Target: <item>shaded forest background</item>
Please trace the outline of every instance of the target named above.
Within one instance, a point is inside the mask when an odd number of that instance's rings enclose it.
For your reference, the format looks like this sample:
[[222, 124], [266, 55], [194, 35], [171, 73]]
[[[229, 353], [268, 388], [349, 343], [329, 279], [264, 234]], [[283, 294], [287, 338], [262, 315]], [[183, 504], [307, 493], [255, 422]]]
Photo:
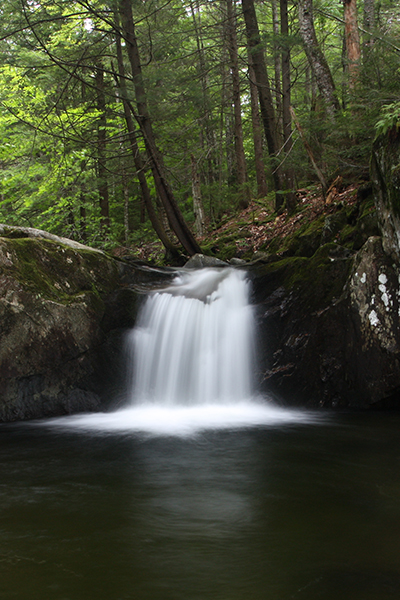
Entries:
[[323, 196], [337, 177], [348, 184], [368, 180], [371, 145], [375, 136], [397, 125], [400, 118], [400, 7], [396, 1], [263, 0], [217, 0], [201, 1], [155, 0], [65, 1], [5, 0], [0, 7], [0, 223], [41, 228], [103, 249], [124, 248], [138, 252], [143, 244], [158, 238], [170, 257], [182, 250], [189, 255], [200, 250], [204, 236], [239, 211], [246, 211], [252, 201], [279, 214], [294, 215], [299, 209], [298, 189], [318, 185]]

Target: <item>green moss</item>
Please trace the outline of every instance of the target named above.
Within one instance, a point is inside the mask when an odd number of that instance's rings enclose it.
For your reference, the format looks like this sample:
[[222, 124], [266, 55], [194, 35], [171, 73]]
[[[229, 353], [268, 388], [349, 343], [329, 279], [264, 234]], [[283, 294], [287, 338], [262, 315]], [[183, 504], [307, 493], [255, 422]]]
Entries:
[[288, 293], [292, 293], [296, 296], [297, 300], [306, 312], [314, 312], [323, 309], [341, 296], [351, 268], [352, 259], [346, 258], [337, 244], [329, 243], [319, 248], [311, 258], [301, 257], [288, 257], [263, 266], [261, 272], [267, 280], [273, 280], [275, 286], [282, 285]]
[[356, 227], [349, 224], [346, 224], [344, 228], [341, 230], [339, 238], [339, 243], [344, 246], [345, 246], [350, 249], [353, 249], [354, 243], [354, 239], [356, 228]]
[[269, 253], [283, 254], [293, 256], [298, 256], [311, 257], [318, 248], [320, 244], [324, 220], [324, 216], [322, 216], [311, 222], [307, 222], [297, 229], [294, 233], [283, 238], [277, 237], [272, 239], [270, 243], [263, 246], [263, 249], [267, 249]]
[[64, 303], [74, 302], [76, 295], [85, 292], [96, 296], [112, 288], [117, 279], [116, 269], [112, 265], [110, 259], [103, 255], [89, 250], [78, 250], [49, 240], [25, 238], [12, 239], [8, 238], [3, 241], [6, 249], [11, 256], [11, 266], [3, 267], [3, 271], [8, 273], [18, 280], [23, 287], [38, 296]]

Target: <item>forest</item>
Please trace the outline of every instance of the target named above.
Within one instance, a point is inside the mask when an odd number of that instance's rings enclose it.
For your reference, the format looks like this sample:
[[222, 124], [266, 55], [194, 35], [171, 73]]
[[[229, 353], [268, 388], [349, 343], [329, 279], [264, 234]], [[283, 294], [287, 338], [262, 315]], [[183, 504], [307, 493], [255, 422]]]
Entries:
[[103, 249], [136, 252], [145, 244], [159, 239], [168, 256], [199, 253], [205, 236], [220, 226], [224, 220], [253, 204], [272, 207], [275, 214], [293, 215], [298, 211], [298, 190], [318, 189], [323, 196], [338, 176], [347, 184], [368, 180], [371, 148], [375, 136], [397, 125], [400, 115], [400, 81], [399, 54], [400, 6], [393, 0], [345, 0], [332, 3], [326, 0], [118, 0], [6, 0], [1, 4], [0, 131], [0, 223], [37, 228]]

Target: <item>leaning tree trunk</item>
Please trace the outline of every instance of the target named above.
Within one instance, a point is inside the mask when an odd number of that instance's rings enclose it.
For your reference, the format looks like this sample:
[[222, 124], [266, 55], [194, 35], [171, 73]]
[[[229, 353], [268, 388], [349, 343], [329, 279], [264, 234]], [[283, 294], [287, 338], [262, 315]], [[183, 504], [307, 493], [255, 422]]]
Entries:
[[264, 53], [261, 41], [255, 9], [254, 0], [242, 0], [242, 6], [246, 29], [246, 35], [248, 44], [252, 59], [255, 78], [255, 83], [258, 89], [260, 107], [267, 145], [272, 164], [272, 172], [276, 194], [275, 201], [276, 210], [282, 207], [283, 201], [281, 178], [281, 174], [278, 161], [276, 155], [278, 151], [278, 142], [276, 132], [276, 119], [272, 96], [264, 57]]
[[129, 137], [129, 140], [142, 196], [150, 221], [155, 232], [167, 251], [171, 252], [173, 255], [177, 253], [177, 249], [169, 238], [161, 221], [158, 217], [153, 203], [147, 182], [143, 163], [137, 143], [136, 134], [128, 97], [120, 34], [116, 34], [116, 44], [118, 67], [118, 74], [117, 81], [122, 99], [124, 111], [124, 115]]
[[320, 93], [325, 102], [326, 110], [330, 118], [333, 120], [340, 107], [336, 92], [332, 75], [328, 64], [319, 46], [316, 35], [314, 26], [312, 6], [312, 0], [298, 0], [298, 5], [300, 32], [304, 47], [309, 63]]
[[189, 255], [202, 252], [193, 235], [186, 223], [173, 195], [172, 191], [166, 178], [162, 157], [156, 145], [154, 134], [147, 104], [147, 98], [144, 85], [133, 17], [131, 0], [120, 0], [120, 12], [122, 19], [123, 36], [126, 44], [127, 52], [131, 67], [135, 91], [137, 111], [136, 117], [143, 136], [147, 152], [150, 160], [152, 173], [156, 188], [166, 212], [171, 228], [177, 236], [180, 242]]

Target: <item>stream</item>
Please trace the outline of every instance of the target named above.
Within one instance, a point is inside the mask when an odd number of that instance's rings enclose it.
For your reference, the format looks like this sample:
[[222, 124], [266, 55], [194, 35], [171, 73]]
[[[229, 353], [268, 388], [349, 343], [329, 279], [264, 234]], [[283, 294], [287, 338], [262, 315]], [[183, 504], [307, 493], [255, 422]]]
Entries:
[[140, 433], [73, 430], [44, 422], [0, 425], [0, 465], [0, 598], [24, 600], [207, 600], [343, 600], [386, 600], [400, 595], [400, 415], [380, 413], [324, 414], [320, 421], [279, 423], [233, 429], [209, 429], [185, 436]]

